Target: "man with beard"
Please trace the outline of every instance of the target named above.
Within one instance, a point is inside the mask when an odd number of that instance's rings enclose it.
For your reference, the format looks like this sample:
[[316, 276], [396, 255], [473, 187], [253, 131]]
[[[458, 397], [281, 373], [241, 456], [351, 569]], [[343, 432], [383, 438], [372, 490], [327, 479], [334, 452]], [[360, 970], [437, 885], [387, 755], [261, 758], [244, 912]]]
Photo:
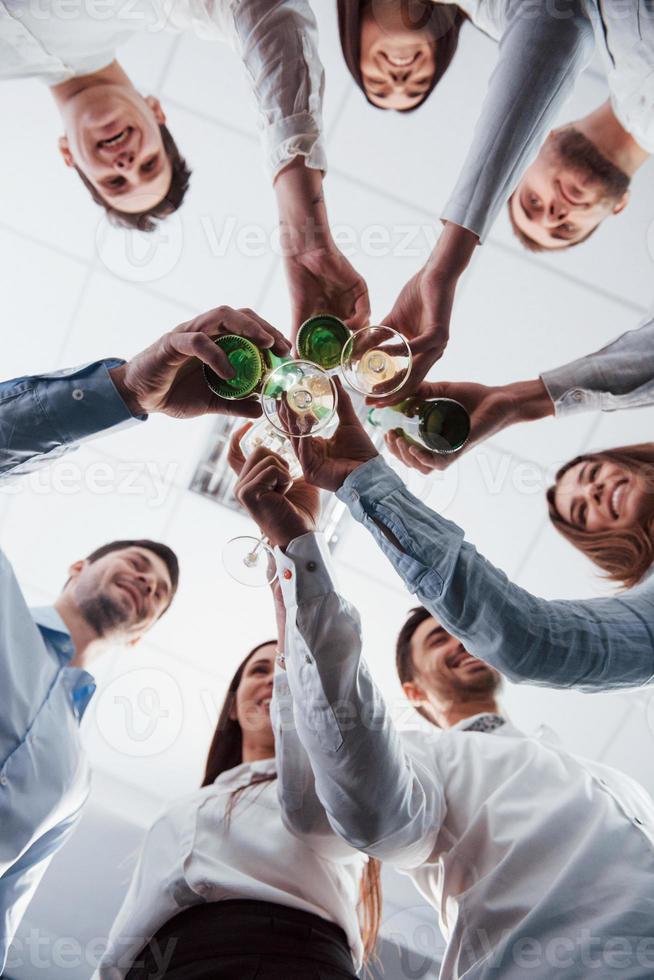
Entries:
[[644, 0], [624, 4], [608, 0], [592, 0], [588, 6], [597, 10], [596, 34], [607, 70], [610, 99], [592, 113], [550, 134], [535, 161], [527, 171], [509, 201], [508, 210], [514, 231], [525, 247], [532, 251], [563, 249], [583, 242], [607, 216], [619, 214], [628, 203], [630, 179], [654, 151], [654, 5]]
[[[89, 771], [78, 728], [96, 686], [88, 668], [110, 644], [134, 645], [168, 608], [177, 589], [178, 565], [174, 553], [165, 545], [144, 539], [111, 542], [70, 565], [68, 581], [53, 608], [30, 610], [6, 555], [0, 553], [0, 976], [14, 932], [51, 859], [72, 833], [89, 794]], [[238, 333], [282, 356], [291, 347], [281, 334], [252, 312], [220, 307], [175, 328], [128, 362], [110, 359], [67, 370], [0, 383], [0, 479], [26, 473], [96, 435], [143, 421], [154, 411], [182, 420], [210, 413], [261, 415], [259, 402], [228, 402], [212, 394], [203, 378], [203, 363], [223, 377], [233, 377], [233, 369], [212, 339], [221, 334]]]
[[[433, 727], [430, 732], [399, 733], [361, 655], [362, 635], [359, 614], [336, 589], [326, 545], [314, 531], [318, 507], [305, 491], [290, 493], [288, 466], [275, 455], [258, 452], [243, 465], [236, 493], [275, 547], [279, 580], [286, 610], [285, 669], [293, 707], [276, 719], [276, 740], [295, 728], [309, 758], [295, 757], [297, 769], [286, 785], [300, 788], [315, 777], [315, 788], [335, 831], [354, 847], [394, 864], [410, 876], [425, 899], [438, 910], [440, 928], [447, 942], [440, 979], [511, 980], [588, 977], [593, 973], [618, 980], [645, 980], [654, 974], [654, 802], [635, 781], [607, 767], [575, 757], [543, 735], [525, 736], [504, 717], [497, 703], [499, 674], [472, 655], [423, 608], [413, 611], [400, 631], [395, 655], [404, 693]], [[296, 788], [283, 805], [292, 812], [300, 795]], [[282, 674], [275, 681], [276, 691], [285, 686]]]

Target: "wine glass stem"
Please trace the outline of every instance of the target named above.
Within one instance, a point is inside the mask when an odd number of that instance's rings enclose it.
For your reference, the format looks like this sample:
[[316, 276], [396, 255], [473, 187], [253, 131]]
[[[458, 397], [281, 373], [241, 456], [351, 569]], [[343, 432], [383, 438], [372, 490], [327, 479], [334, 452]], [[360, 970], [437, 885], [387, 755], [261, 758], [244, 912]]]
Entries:
[[244, 560], [245, 564], [250, 565], [256, 563], [257, 557], [257, 553], [263, 545], [265, 541], [265, 535], [262, 535], [257, 542], [254, 548], [246, 555]]

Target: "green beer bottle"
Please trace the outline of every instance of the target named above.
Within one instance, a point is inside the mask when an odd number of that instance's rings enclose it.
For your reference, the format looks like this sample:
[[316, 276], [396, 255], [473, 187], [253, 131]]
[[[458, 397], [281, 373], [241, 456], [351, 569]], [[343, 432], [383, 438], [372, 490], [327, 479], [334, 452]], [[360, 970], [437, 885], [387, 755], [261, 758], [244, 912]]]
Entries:
[[270, 371], [291, 358], [280, 358], [267, 349], [260, 349], [248, 339], [237, 335], [228, 334], [218, 337], [214, 342], [224, 352], [236, 373], [234, 377], [226, 380], [217, 375], [207, 364], [203, 365], [204, 377], [210, 389], [221, 398], [232, 399], [242, 399], [260, 391], [265, 377]]
[[316, 363], [325, 370], [329, 371], [339, 368], [341, 361], [341, 353], [352, 333], [344, 322], [337, 317], [329, 314], [320, 314], [310, 318], [301, 325], [296, 338], [296, 346], [299, 358]]
[[434, 453], [447, 454], [456, 452], [464, 446], [470, 434], [470, 418], [465, 408], [457, 401], [447, 398], [420, 399], [408, 398], [394, 406], [383, 408], [371, 408], [367, 417], [369, 423], [374, 427], [380, 428], [385, 432], [400, 428], [407, 441]]

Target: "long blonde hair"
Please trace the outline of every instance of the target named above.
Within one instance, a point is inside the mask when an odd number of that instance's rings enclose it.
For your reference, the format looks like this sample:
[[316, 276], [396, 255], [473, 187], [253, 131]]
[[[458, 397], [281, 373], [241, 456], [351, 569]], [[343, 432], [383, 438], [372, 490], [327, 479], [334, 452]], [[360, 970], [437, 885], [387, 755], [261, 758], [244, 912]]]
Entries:
[[[263, 647], [275, 644], [272, 639], [259, 644], [249, 652], [236, 671], [230, 682], [225, 700], [220, 712], [216, 728], [208, 754], [202, 786], [211, 785], [220, 774], [241, 764], [243, 742], [241, 725], [232, 715], [238, 689], [249, 660]], [[358, 911], [366, 963], [373, 958], [381, 921], [382, 907], [381, 864], [376, 858], [368, 858], [360, 882]], [[273, 773], [256, 777], [249, 783], [233, 792], [226, 814], [226, 822], [230, 819], [235, 806], [242, 794], [256, 786], [262, 786], [278, 777]]]
[[[608, 579], [632, 588], [642, 579], [654, 562], [654, 443], [649, 442], [579, 456], [564, 465], [556, 474], [556, 484], [548, 489], [547, 496], [550, 520], [560, 533], [604, 571]], [[636, 522], [630, 527], [613, 530], [589, 531], [576, 527], [565, 521], [556, 508], [555, 503], [556, 485], [568, 470], [579, 463], [588, 461], [606, 461], [615, 463], [644, 479], [647, 491], [651, 496], [651, 504], [647, 516], [640, 522]]]

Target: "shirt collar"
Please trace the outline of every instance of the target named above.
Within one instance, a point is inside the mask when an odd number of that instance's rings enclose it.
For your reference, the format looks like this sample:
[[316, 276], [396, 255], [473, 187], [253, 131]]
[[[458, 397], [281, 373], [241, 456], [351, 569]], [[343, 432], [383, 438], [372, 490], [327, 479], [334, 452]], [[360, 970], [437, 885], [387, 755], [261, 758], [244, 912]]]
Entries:
[[495, 713], [481, 713], [464, 719], [452, 727], [449, 731], [475, 731], [491, 733], [505, 724], [505, 719]]
[[32, 618], [42, 633], [47, 634], [48, 643], [53, 647], [56, 653], [63, 662], [69, 662], [73, 655], [74, 649], [70, 633], [61, 616], [54, 607], [38, 607], [31, 610]]
[[219, 774], [214, 781], [214, 785], [226, 788], [237, 789], [245, 786], [254, 780], [267, 776], [272, 776], [276, 771], [276, 762], [274, 758], [247, 763], [243, 763]]

